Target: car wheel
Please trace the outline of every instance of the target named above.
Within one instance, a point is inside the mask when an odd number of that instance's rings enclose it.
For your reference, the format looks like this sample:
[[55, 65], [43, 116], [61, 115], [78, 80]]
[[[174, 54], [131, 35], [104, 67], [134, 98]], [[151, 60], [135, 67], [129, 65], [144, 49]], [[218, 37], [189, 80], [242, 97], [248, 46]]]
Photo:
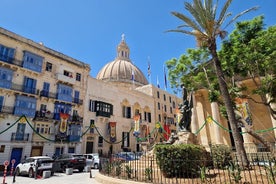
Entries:
[[15, 173], [16, 176], [20, 176], [20, 169], [18, 168], [16, 168]]
[[85, 167], [80, 167], [82, 168], [78, 168], [79, 172], [83, 172], [84, 168]]
[[98, 169], [98, 164], [94, 164], [94, 169]]
[[28, 176], [31, 178], [35, 177], [34, 176], [34, 171], [31, 167], [28, 172]]

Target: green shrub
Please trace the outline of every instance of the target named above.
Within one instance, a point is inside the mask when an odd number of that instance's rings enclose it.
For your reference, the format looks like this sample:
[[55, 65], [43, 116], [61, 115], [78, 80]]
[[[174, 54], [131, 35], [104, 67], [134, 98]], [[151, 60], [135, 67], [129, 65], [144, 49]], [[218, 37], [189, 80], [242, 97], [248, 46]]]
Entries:
[[129, 178], [130, 180], [131, 176], [132, 172], [133, 174], [133, 170], [130, 165], [125, 165], [125, 171], [127, 174], [127, 178]]
[[160, 168], [160, 169], [166, 177], [192, 177], [196, 175], [199, 175], [200, 171], [199, 167], [205, 166], [206, 162], [207, 154], [208, 154], [204, 147], [199, 145], [187, 144], [180, 144], [178, 145], [156, 145], [155, 148], [155, 152], [157, 160], [157, 163]]
[[145, 168], [145, 173], [146, 179], [147, 181], [151, 181], [152, 179], [152, 168]]
[[232, 159], [231, 154], [231, 148], [225, 145], [212, 145], [211, 148], [211, 154], [213, 162], [213, 166], [216, 168], [221, 169], [225, 168]]

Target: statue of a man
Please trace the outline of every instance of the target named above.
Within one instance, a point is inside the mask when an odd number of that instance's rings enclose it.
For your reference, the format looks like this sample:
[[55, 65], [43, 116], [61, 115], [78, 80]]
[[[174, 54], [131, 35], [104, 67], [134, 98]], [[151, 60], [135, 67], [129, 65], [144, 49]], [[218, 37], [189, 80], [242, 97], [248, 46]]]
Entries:
[[184, 85], [181, 85], [182, 88], [183, 102], [182, 104], [179, 104], [179, 108], [180, 112], [182, 115], [181, 119], [179, 123], [180, 132], [181, 131], [190, 131], [191, 119], [192, 112], [191, 111], [193, 105], [192, 102], [192, 95], [190, 98], [190, 102], [188, 101], [187, 96], [187, 91]]

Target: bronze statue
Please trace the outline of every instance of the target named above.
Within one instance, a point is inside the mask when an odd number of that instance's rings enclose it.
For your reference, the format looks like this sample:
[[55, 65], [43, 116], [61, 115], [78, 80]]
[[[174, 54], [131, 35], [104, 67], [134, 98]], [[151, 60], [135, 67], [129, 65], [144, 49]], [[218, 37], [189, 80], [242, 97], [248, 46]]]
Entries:
[[180, 131], [190, 131], [191, 119], [192, 112], [191, 109], [193, 108], [192, 99], [192, 94], [191, 92], [190, 101], [188, 101], [187, 96], [187, 90], [184, 85], [181, 85], [182, 88], [183, 102], [182, 104], [179, 104], [179, 108], [180, 112], [182, 115], [181, 119], [179, 123], [179, 127]]

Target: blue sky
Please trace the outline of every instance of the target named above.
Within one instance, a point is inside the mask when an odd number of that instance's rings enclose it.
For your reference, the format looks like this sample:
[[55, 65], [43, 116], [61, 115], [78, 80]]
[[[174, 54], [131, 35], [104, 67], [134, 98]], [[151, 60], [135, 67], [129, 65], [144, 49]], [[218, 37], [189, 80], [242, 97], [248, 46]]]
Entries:
[[[142, 70], [147, 78], [147, 66], [149, 61], [151, 65], [151, 78], [148, 80], [155, 85], [158, 77], [161, 88], [164, 88], [164, 75], [163, 68], [166, 61], [172, 58], [178, 58], [181, 54], [185, 53], [187, 49], [196, 47], [195, 40], [190, 36], [178, 33], [165, 33], [165, 30], [174, 29], [182, 23], [170, 13], [176, 11], [185, 14], [184, 4], [184, 0], [1, 0], [0, 27], [7, 29], [13, 32], [36, 42], [43, 42], [45, 46], [60, 52], [83, 62], [90, 64], [91, 68], [91, 76], [95, 77], [101, 68], [116, 57], [116, 48], [121, 40], [121, 35], [125, 33], [125, 39], [130, 49], [130, 57], [133, 63]], [[247, 14], [238, 20], [247, 20], [259, 15], [265, 15], [265, 24], [268, 26], [275, 25], [276, 15], [275, 9], [276, 5], [276, 0], [234, 0], [229, 11], [233, 12], [234, 15], [248, 8], [258, 5], [261, 7], [258, 10]], [[229, 27], [230, 32], [234, 27], [234, 25]], [[221, 4], [225, 0], [220, 0]]]

